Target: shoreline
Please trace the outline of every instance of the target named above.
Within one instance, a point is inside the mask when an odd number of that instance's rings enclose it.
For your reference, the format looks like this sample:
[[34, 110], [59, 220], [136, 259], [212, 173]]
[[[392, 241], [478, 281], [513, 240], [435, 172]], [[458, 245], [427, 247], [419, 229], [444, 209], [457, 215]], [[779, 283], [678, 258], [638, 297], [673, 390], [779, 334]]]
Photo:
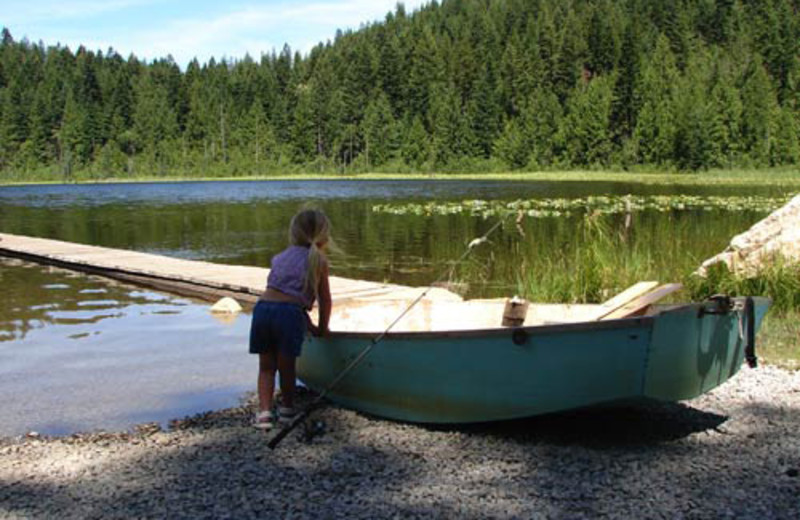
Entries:
[[[131, 440], [143, 434], [148, 435], [156, 432], [167, 434], [194, 427], [207, 428], [219, 417], [237, 417], [244, 422], [238, 426], [248, 426], [257, 404], [255, 391], [249, 390], [239, 395], [239, 405], [201, 411], [194, 414], [170, 418], [162, 421], [149, 421], [132, 424], [126, 428], [119, 428], [79, 430], [62, 434], [49, 434], [31, 430], [21, 434], [7, 435], [0, 434], [0, 455], [4, 447], [24, 443], [29, 440], [40, 442], [76, 441], [98, 438], [111, 438]], [[415, 427], [438, 429], [459, 429], [470, 430], [476, 427], [537, 421], [542, 418], [564, 416], [573, 414], [594, 413], [595, 407], [591, 407], [518, 419], [505, 420], [479, 424], [435, 424], [429, 425], [403, 422], [348, 410], [328, 401], [324, 407], [337, 409], [379, 421]], [[759, 359], [759, 366], [754, 370], [744, 365], [732, 380], [741, 377], [741, 372], [762, 370], [780, 372], [797, 379], [800, 384], [800, 367], [792, 363], [762, 363]], [[729, 381], [720, 386], [692, 400], [659, 403], [652, 401], [630, 404], [634, 408], [647, 408], [651, 405], [668, 407], [688, 405], [702, 400], [711, 394], [718, 393], [718, 389], [730, 385]], [[314, 396], [302, 383], [298, 383], [298, 407], [302, 408], [311, 401]], [[616, 405], [599, 405], [596, 410], [616, 410]], [[622, 403], [619, 408], [628, 408], [628, 403]], [[792, 391], [800, 394], [800, 385]]]
[[269, 435], [250, 427], [253, 399], [240, 406], [174, 421], [167, 431], [146, 423], [127, 433], [98, 432], [55, 438], [31, 437], [0, 441], [0, 518], [63, 516], [68, 518], [117, 516], [234, 517], [285, 516], [305, 518], [346, 516], [350, 518], [455, 516], [469, 518], [565, 517], [578, 518], [651, 516], [792, 518], [800, 514], [800, 439], [795, 435], [800, 423], [800, 373], [767, 366], [756, 369], [743, 368], [730, 382], [692, 401], [578, 411], [514, 421], [454, 427], [432, 427], [378, 419], [330, 405], [317, 412], [312, 419], [323, 422], [326, 431], [306, 444], [295, 430], [274, 452], [265, 447]]
[[351, 181], [358, 180], [393, 181], [434, 180], [471, 181], [582, 182], [621, 182], [646, 185], [747, 187], [754, 186], [800, 188], [800, 170], [794, 169], [758, 170], [717, 170], [698, 173], [639, 172], [570, 170], [564, 171], [481, 173], [390, 173], [330, 174], [292, 174], [249, 176], [191, 177], [177, 175], [173, 177], [149, 176], [130, 178], [80, 179], [71, 181], [45, 180], [0, 181], [0, 187], [66, 185], [147, 184], [203, 182], [249, 182], [272, 181]]

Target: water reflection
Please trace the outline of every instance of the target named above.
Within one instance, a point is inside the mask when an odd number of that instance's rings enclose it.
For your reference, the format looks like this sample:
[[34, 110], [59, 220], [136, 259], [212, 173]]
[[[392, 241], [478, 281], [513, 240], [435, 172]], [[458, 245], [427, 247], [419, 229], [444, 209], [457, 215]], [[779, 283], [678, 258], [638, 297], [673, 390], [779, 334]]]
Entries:
[[123, 429], [143, 420], [165, 422], [169, 419], [237, 403], [242, 393], [252, 386], [253, 364], [246, 352], [247, 316], [233, 316], [227, 324], [221, 324], [212, 317], [207, 305], [152, 292], [139, 290], [108, 280], [0, 257], [0, 277], [4, 290], [0, 308], [0, 435], [15, 435], [31, 430], [56, 434], [95, 429]]
[[[171, 298], [155, 293], [136, 291], [108, 280], [4, 257], [0, 257], [0, 278], [3, 284], [3, 297], [0, 301], [0, 341], [23, 339], [32, 331], [48, 325], [69, 325], [96, 324], [100, 321], [127, 316], [122, 310], [134, 306], [150, 307], [154, 304], [169, 307], [187, 306], [188, 302]], [[164, 312], [160, 309], [152, 309], [147, 312]], [[55, 278], [67, 282], [52, 282]], [[96, 299], [101, 294], [103, 299]]]

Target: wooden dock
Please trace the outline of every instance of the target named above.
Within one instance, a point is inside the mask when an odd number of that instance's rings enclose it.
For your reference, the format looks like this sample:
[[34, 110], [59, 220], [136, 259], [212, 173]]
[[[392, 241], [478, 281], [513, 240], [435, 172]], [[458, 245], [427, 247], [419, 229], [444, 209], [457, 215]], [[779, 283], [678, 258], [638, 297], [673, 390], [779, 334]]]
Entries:
[[[188, 260], [141, 252], [108, 248], [54, 240], [0, 233], [0, 255], [102, 276], [170, 293], [211, 301], [227, 296], [232, 297], [247, 307], [254, 304], [264, 289], [269, 271], [267, 268], [219, 264], [201, 261]], [[367, 300], [388, 300], [416, 298], [420, 293], [420, 289], [399, 285], [356, 280], [331, 276], [330, 281], [333, 302], [342, 303], [350, 299]], [[425, 299], [440, 301], [461, 301], [459, 296], [444, 289], [436, 288], [430, 290]]]

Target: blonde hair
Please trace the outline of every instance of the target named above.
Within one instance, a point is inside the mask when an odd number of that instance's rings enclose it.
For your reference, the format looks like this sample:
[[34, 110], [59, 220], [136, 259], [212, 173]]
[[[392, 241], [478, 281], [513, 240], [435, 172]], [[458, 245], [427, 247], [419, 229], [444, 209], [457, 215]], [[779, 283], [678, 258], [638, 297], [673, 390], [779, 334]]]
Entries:
[[327, 245], [330, 241], [330, 222], [328, 218], [321, 210], [313, 209], [307, 209], [299, 212], [291, 220], [289, 231], [289, 240], [292, 245], [309, 247], [308, 264], [304, 285], [304, 292], [308, 293], [313, 291], [315, 300], [318, 296], [318, 288], [324, 254], [318, 244]]

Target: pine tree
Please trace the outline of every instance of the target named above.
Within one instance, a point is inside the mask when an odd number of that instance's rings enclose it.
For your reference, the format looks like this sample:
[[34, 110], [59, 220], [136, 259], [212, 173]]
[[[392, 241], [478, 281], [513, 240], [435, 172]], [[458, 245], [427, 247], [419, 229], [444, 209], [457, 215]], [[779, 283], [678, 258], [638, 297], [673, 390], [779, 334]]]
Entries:
[[520, 169], [526, 166], [530, 160], [531, 152], [531, 148], [530, 143], [526, 136], [518, 118], [507, 120], [503, 131], [494, 144], [494, 154], [512, 169]]
[[394, 115], [399, 114], [403, 104], [403, 83], [400, 79], [404, 77], [400, 40], [396, 33], [391, 25], [387, 29], [378, 33], [378, 47], [377, 80], [380, 88], [387, 96]]
[[418, 116], [406, 122], [403, 134], [405, 138], [401, 152], [404, 162], [414, 168], [419, 169], [428, 160], [430, 152], [428, 143], [430, 138], [420, 117]]
[[476, 156], [488, 158], [491, 153], [493, 144], [499, 133], [501, 127], [502, 113], [495, 91], [488, 66], [484, 65], [481, 70], [471, 91], [471, 97], [467, 102], [466, 113], [467, 123], [474, 138], [474, 152]]
[[530, 154], [527, 161], [537, 167], [547, 167], [555, 164], [558, 152], [558, 132], [563, 116], [563, 110], [555, 93], [546, 88], [539, 88], [534, 91], [530, 98], [523, 116], [523, 130], [528, 139], [527, 145], [530, 149]]
[[732, 59], [718, 57], [715, 61], [714, 68], [710, 82], [711, 86], [708, 114], [710, 129], [710, 165], [718, 167], [729, 168], [738, 163], [742, 142], [741, 131], [743, 107], [739, 90], [736, 86], [736, 75], [731, 65]]
[[292, 112], [295, 102], [294, 96], [295, 94], [292, 89], [293, 75], [291, 48], [285, 44], [279, 56], [273, 58], [272, 68], [275, 79], [275, 87], [276, 95], [269, 118], [273, 123], [280, 141], [289, 143], [290, 139], [289, 133], [292, 126], [293, 117]]
[[236, 163], [249, 173], [260, 174], [264, 173], [268, 167], [276, 162], [279, 153], [275, 137], [261, 102], [257, 99], [253, 99], [248, 111], [235, 119], [232, 127], [231, 140], [232, 149], [236, 156]]
[[571, 90], [577, 83], [583, 72], [583, 64], [585, 63], [588, 50], [584, 33], [585, 28], [573, 10], [565, 8], [567, 10], [564, 16], [560, 37], [560, 44], [553, 74], [554, 81], [553, 85], [560, 100], [565, 100]]
[[735, 30], [734, 23], [734, 6], [737, 0], [717, 0], [714, 4], [714, 8], [703, 27], [703, 31], [709, 41], [715, 44], [723, 44], [731, 39]]
[[300, 163], [304, 163], [309, 162], [315, 158], [317, 151], [317, 141], [313, 110], [310, 90], [304, 86], [299, 89], [297, 97], [297, 101], [290, 133], [291, 139], [293, 158]]
[[587, 38], [588, 54], [588, 61], [585, 67], [593, 74], [603, 74], [612, 72], [618, 60], [619, 48], [618, 36], [614, 32], [612, 25], [614, 14], [614, 4], [607, 1], [602, 1], [592, 9]]
[[58, 149], [62, 175], [66, 179], [71, 177], [75, 166], [80, 166], [82, 158], [86, 156], [86, 141], [83, 131], [86, 126], [84, 121], [86, 117], [71, 91], [66, 96], [61, 125], [57, 133]]
[[336, 154], [337, 143], [342, 142], [342, 128], [347, 122], [348, 117], [355, 117], [355, 113], [347, 116], [345, 107], [347, 100], [341, 88], [337, 88], [336, 69], [336, 62], [331, 58], [321, 58], [314, 67], [314, 72], [309, 81], [311, 109], [315, 136], [315, 150], [317, 155], [330, 157]]
[[470, 127], [469, 122], [461, 106], [460, 98], [452, 85], [436, 86], [432, 98], [431, 106], [432, 150], [435, 166], [446, 166], [459, 158], [475, 156], [477, 149], [475, 135]]
[[612, 145], [611, 134], [609, 127], [613, 92], [613, 78], [608, 76], [602, 76], [589, 81], [581, 81], [568, 100], [566, 107], [566, 114], [560, 129], [561, 139], [565, 148], [564, 152], [566, 161], [575, 166], [596, 166], [606, 164], [609, 159]]
[[534, 86], [532, 65], [524, 48], [522, 40], [518, 33], [514, 33], [507, 44], [500, 63], [500, 71], [499, 86], [501, 101], [506, 114], [515, 117], [521, 112], [524, 102], [530, 95]]
[[677, 66], [667, 38], [661, 34], [657, 41], [656, 47], [650, 60], [642, 67], [640, 77], [637, 83], [636, 96], [642, 108], [637, 115], [637, 122], [632, 137], [636, 152], [637, 163], [663, 165], [670, 164], [674, 160], [676, 121], [675, 123], [674, 87], [678, 77]]
[[130, 78], [126, 70], [120, 66], [115, 70], [111, 79], [105, 110], [106, 113], [105, 118], [108, 122], [108, 135], [112, 138], [116, 138], [132, 127], [133, 99], [133, 92]]
[[1, 92], [0, 102], [2, 118], [0, 122], [0, 165], [5, 167], [13, 163], [17, 152], [28, 136], [28, 116], [24, 99], [23, 89], [19, 82], [14, 81]]
[[612, 105], [611, 126], [616, 147], [621, 147], [631, 136], [636, 125], [636, 118], [639, 112], [641, 99], [636, 95], [637, 83], [640, 79], [640, 66], [641, 46], [638, 22], [634, 19], [627, 25], [623, 39], [619, 67], [615, 76], [616, 80]]
[[774, 121], [774, 128], [770, 145], [770, 166], [795, 165], [800, 162], [800, 123], [796, 112], [791, 106], [784, 106], [780, 107], [776, 106], [773, 117]]
[[408, 85], [406, 94], [407, 98], [407, 110], [409, 115], [413, 117], [417, 116], [424, 117], [429, 113], [431, 92], [433, 86], [442, 80], [443, 71], [434, 36], [426, 27], [414, 40], [414, 44], [408, 59]]
[[365, 152], [365, 161], [368, 168], [385, 164], [392, 156], [397, 148], [397, 129], [388, 98], [385, 93], [379, 93], [370, 103], [367, 107], [363, 124], [364, 128]]
[[136, 103], [133, 116], [133, 128], [138, 150], [144, 153], [151, 165], [161, 172], [165, 172], [168, 166], [171, 147], [178, 134], [178, 127], [176, 114], [174, 109], [169, 102], [167, 89], [156, 81], [152, 74], [146, 73], [139, 80], [136, 86]]
[[40, 83], [36, 91], [34, 101], [30, 111], [29, 122], [30, 131], [27, 142], [30, 152], [30, 159], [35, 166], [48, 164], [55, 159], [51, 143], [51, 137], [48, 119], [48, 98], [44, 83]]
[[754, 30], [757, 49], [771, 75], [776, 81], [775, 90], [779, 101], [783, 102], [792, 96], [795, 88], [793, 81], [798, 72], [798, 54], [800, 54], [800, 22], [797, 15], [798, 5], [792, 0], [764, 0], [752, 4], [751, 11], [755, 21], [752, 25]]
[[742, 139], [744, 151], [755, 165], [764, 166], [769, 165], [770, 151], [773, 127], [773, 118], [776, 111], [777, 101], [765, 67], [759, 55], [755, 55], [751, 63], [741, 90], [743, 107], [742, 116]]
[[706, 54], [699, 51], [689, 56], [684, 75], [677, 83], [674, 94], [675, 98], [675, 163], [680, 169], [691, 170], [707, 169], [712, 163], [712, 155], [713, 115], [710, 110], [710, 102], [707, 97], [710, 90], [709, 60]]
[[655, 3], [661, 7], [656, 8], [658, 13], [657, 18], [661, 31], [665, 34], [669, 41], [670, 45], [677, 67], [681, 70], [686, 66], [693, 42], [692, 25], [693, 25], [692, 14], [688, 6], [684, 6], [682, 0], [663, 0], [659, 3]]
[[539, 51], [540, 59], [542, 66], [542, 76], [541, 85], [547, 88], [555, 88], [557, 81], [557, 72], [559, 57], [560, 38], [556, 25], [555, 16], [553, 12], [554, 8], [552, 2], [544, 2], [541, 7], [533, 27], [537, 41], [536, 47]]
[[79, 147], [80, 151], [78, 158], [84, 164], [90, 161], [96, 149], [104, 144], [105, 136], [102, 114], [103, 101], [96, 71], [97, 66], [94, 53], [87, 51], [81, 46], [76, 54], [75, 79], [73, 83], [74, 87], [74, 97], [82, 116], [81, 142]]

